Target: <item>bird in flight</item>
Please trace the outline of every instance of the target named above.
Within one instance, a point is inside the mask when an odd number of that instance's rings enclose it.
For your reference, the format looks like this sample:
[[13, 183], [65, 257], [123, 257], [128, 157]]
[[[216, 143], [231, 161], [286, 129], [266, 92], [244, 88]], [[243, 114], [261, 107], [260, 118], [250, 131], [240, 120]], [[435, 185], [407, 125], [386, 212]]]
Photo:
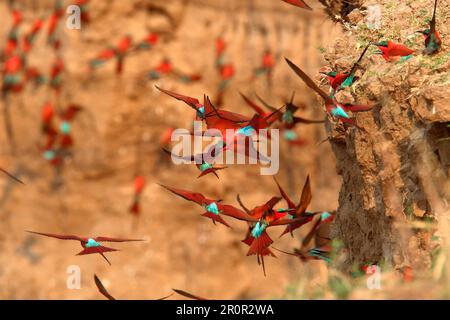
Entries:
[[74, 235], [62, 235], [29, 231], [27, 232], [48, 237], [50, 237], [62, 240], [73, 240], [80, 241], [80, 243], [83, 248], [83, 250], [76, 255], [83, 255], [99, 253], [111, 266], [111, 264], [104, 254], [106, 252], [119, 251], [118, 249], [110, 248], [102, 245], [101, 242], [126, 242], [145, 241], [141, 239], [126, 239], [106, 237], [101, 236], [97, 237], [82, 237]]

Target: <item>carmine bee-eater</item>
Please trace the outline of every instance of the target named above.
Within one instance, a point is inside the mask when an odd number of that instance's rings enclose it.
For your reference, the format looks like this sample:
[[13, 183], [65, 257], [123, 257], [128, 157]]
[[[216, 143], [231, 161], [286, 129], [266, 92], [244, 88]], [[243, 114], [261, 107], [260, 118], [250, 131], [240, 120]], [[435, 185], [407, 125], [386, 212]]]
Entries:
[[297, 7], [308, 10], [312, 10], [312, 9], [305, 1], [301, 0], [282, 0], [282, 1]]
[[135, 45], [135, 49], [138, 50], [144, 50], [151, 49], [158, 43], [160, 39], [158, 34], [153, 32], [151, 32], [142, 40]]
[[285, 58], [288, 64], [300, 78], [304, 81], [306, 85], [312, 89], [317, 93], [324, 99], [326, 108], [328, 114], [342, 121], [350, 124], [355, 126], [354, 119], [351, 119], [347, 112], [349, 111], [353, 112], [362, 112], [371, 110], [373, 108], [370, 106], [364, 105], [342, 104], [337, 101], [334, 96], [329, 96], [321, 89], [317, 85], [308, 75], [297, 66], [289, 60], [290, 59]]
[[98, 236], [100, 237], [81, 237], [74, 235], [62, 235], [36, 232], [32, 231], [27, 231], [27, 232], [43, 236], [50, 237], [62, 240], [74, 240], [79, 241], [83, 249], [83, 250], [76, 255], [99, 254], [111, 265], [110, 261], [106, 257], [104, 254], [106, 252], [119, 251], [118, 249], [110, 248], [102, 245], [100, 242], [128, 242], [145, 241], [140, 239], [126, 239], [106, 237]]
[[39, 19], [35, 20], [30, 31], [24, 36], [23, 41], [23, 49], [22, 49], [24, 53], [28, 53], [30, 52], [35, 41], [35, 39], [40, 30], [42, 29], [44, 22], [42, 19], [38, 18]]
[[59, 94], [61, 90], [63, 82], [62, 80], [62, 76], [65, 66], [63, 59], [61, 57], [57, 57], [53, 63], [51, 67], [49, 84], [56, 94]]
[[[269, 248], [273, 242], [267, 232], [267, 228], [271, 227], [290, 224], [298, 221], [285, 218], [286, 214], [296, 210], [294, 209], [273, 209], [274, 207], [281, 199], [280, 197], [273, 197], [265, 203], [250, 210], [242, 203], [239, 194], [236, 199], [245, 212], [252, 217], [252, 220], [247, 220], [249, 227], [246, 237], [242, 242], [250, 246], [247, 256], [256, 255], [258, 264], [261, 264], [263, 269], [264, 275], [266, 275], [264, 261], [264, 256], [270, 255], [276, 257]], [[258, 221], [255, 223], [255, 218]]]
[[325, 72], [320, 72], [328, 77], [330, 85], [334, 91], [337, 91], [344, 88], [349, 87], [358, 79], [355, 75], [355, 73], [362, 59], [370, 46], [370, 44], [365, 47], [359, 58], [353, 65], [351, 69], [348, 73], [336, 72], [337, 71]]
[[138, 175], [137, 175], [134, 180], [134, 196], [132, 204], [129, 209], [130, 213], [138, 217], [141, 211], [140, 208], [140, 203], [141, 195], [144, 189], [146, 184], [146, 180], [144, 176]]
[[49, 18], [48, 27], [47, 31], [48, 43], [56, 50], [58, 50], [60, 46], [60, 39], [57, 38], [57, 32], [58, 26], [64, 14], [63, 0], [55, 0], [55, 5], [52, 13]]
[[91, 21], [88, 9], [90, 0], [76, 0], [74, 4], [80, 7], [80, 18], [82, 23], [85, 24], [87, 24]]
[[199, 193], [170, 187], [160, 184], [160, 186], [181, 197], [186, 200], [191, 201], [196, 203], [206, 210], [206, 212], [202, 214], [203, 217], [210, 218], [214, 224], [217, 222], [222, 224], [230, 228], [230, 225], [220, 216], [223, 215], [228, 216], [239, 220], [256, 222], [259, 220], [252, 217], [246, 213], [241, 210], [234, 207], [234, 206], [223, 204], [222, 205], [221, 200], [217, 200], [207, 199], [206, 197]]
[[414, 51], [401, 44], [396, 43], [391, 41], [381, 41], [372, 44], [376, 46], [381, 50], [377, 53], [382, 56], [385, 60], [387, 62], [405, 61], [411, 58]]
[[22, 21], [22, 14], [21, 12], [17, 10], [13, 10], [12, 13], [12, 26], [8, 34], [7, 43], [5, 48], [3, 52], [3, 56], [7, 58], [11, 55], [15, 53], [19, 43], [18, 42], [19, 34], [18, 36], [19, 31], [19, 27]]
[[287, 217], [296, 221], [291, 224], [289, 224], [280, 236], [280, 237], [288, 233], [292, 235], [294, 230], [299, 228], [305, 224], [313, 220], [314, 216], [321, 212], [308, 212], [306, 211], [312, 199], [312, 195], [311, 191], [309, 174], [308, 175], [302, 190], [300, 201], [297, 205], [292, 201], [275, 178], [274, 179], [279, 189], [281, 195], [286, 202], [288, 206], [288, 208], [292, 210]]
[[157, 86], [154, 86], [159, 90], [164, 93], [178, 100], [182, 101], [196, 111], [196, 119], [200, 119], [205, 121], [209, 129], [214, 128], [218, 125], [218, 129], [226, 127], [233, 128], [237, 128], [241, 124], [249, 122], [251, 119], [243, 115], [228, 111], [220, 109], [221, 110], [216, 109], [211, 103], [208, 103], [208, 99], [204, 95], [204, 102], [202, 105], [197, 98], [186, 96], [173, 92], [163, 89]]
[[422, 31], [416, 31], [423, 34], [425, 38], [425, 48], [422, 52], [427, 55], [431, 55], [439, 51], [440, 48], [442, 44], [442, 41], [440, 37], [439, 33], [436, 28], [436, 12], [438, 0], [435, 0], [434, 7], [433, 16], [430, 22], [430, 26], [429, 28]]
[[214, 159], [222, 152], [223, 148], [222, 142], [218, 142], [215, 146], [210, 147], [210, 149], [205, 153], [196, 155], [184, 156], [180, 156], [173, 154], [168, 150], [163, 148], [163, 151], [167, 154], [179, 160], [183, 160], [189, 162], [194, 162], [197, 167], [201, 173], [197, 178], [203, 177], [211, 173], [215, 175], [219, 179], [217, 171], [222, 170], [227, 168], [226, 166], [218, 167], [214, 166]]
[[2, 93], [4, 97], [11, 93], [16, 93], [22, 90], [25, 83], [25, 77], [23, 73], [24, 71], [24, 61], [22, 55], [11, 55], [4, 63], [3, 70], [3, 80]]
[[83, 107], [75, 104], [71, 104], [60, 114], [61, 122], [59, 126], [59, 132], [61, 137], [60, 144], [63, 149], [67, 149], [73, 145], [73, 139], [71, 134], [72, 128], [71, 124], [77, 114], [83, 110]]
[[160, 64], [148, 73], [149, 79], [154, 80], [159, 79], [165, 76], [172, 76], [178, 80], [185, 83], [189, 83], [201, 80], [201, 76], [197, 74], [189, 75], [175, 69], [169, 59], [164, 59]]

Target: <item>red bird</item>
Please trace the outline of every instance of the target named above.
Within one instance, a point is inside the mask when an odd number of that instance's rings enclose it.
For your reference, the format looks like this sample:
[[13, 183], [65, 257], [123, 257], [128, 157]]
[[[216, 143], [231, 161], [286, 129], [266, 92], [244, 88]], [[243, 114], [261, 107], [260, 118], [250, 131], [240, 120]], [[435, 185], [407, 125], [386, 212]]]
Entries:
[[312, 8], [306, 4], [303, 0], [282, 0], [282, 1], [297, 7], [308, 10], [312, 10]]
[[221, 204], [221, 200], [216, 200], [208, 199], [201, 194], [200, 193], [183, 190], [166, 186], [160, 184], [160, 186], [185, 199], [196, 203], [204, 208], [207, 211], [201, 215], [208, 218], [209, 218], [213, 221], [214, 225], [217, 222], [222, 224], [230, 228], [229, 224], [220, 216], [222, 215], [229, 216], [239, 220], [255, 222], [259, 220], [253, 217], [238, 209], [230, 205]]
[[130, 213], [136, 216], [140, 215], [140, 199], [142, 192], [145, 187], [146, 183], [145, 177], [139, 175], [135, 177], [134, 184], [134, 199], [132, 204], [130, 208]]
[[350, 124], [355, 125], [354, 121], [347, 113], [348, 111], [355, 112], [360, 112], [372, 110], [371, 106], [362, 105], [342, 104], [337, 101], [333, 94], [330, 98], [322, 89], [320, 89], [317, 85], [306, 73], [293, 63], [289, 59], [285, 58], [288, 64], [295, 73], [304, 81], [306, 85], [320, 95], [324, 99], [326, 108], [328, 114], [342, 121]]
[[83, 248], [83, 250], [76, 255], [99, 254], [111, 265], [110, 261], [109, 261], [104, 254], [106, 252], [119, 251], [119, 250], [104, 246], [99, 242], [126, 242], [145, 241], [140, 239], [127, 239], [104, 237], [101, 236], [92, 238], [88, 237], [81, 237], [74, 235], [62, 235], [36, 232], [32, 231], [27, 231], [27, 232], [48, 237], [50, 237], [62, 240], [75, 240], [80, 241], [80, 243]]
[[251, 121], [248, 117], [232, 112], [219, 109], [221, 110], [216, 109], [204, 95], [204, 102], [202, 105], [199, 100], [195, 98], [183, 95], [160, 88], [158, 86], [154, 86], [159, 90], [164, 93], [178, 100], [182, 101], [196, 111], [196, 118], [203, 120], [206, 122], [208, 129], [214, 128], [218, 129], [227, 128], [238, 128], [240, 123], [245, 123]]
[[294, 230], [311, 221], [316, 213], [310, 213], [306, 212], [307, 208], [312, 200], [312, 196], [310, 184], [310, 179], [308, 175], [302, 190], [300, 201], [297, 205], [292, 201], [282, 188], [278, 182], [274, 177], [274, 179], [279, 189], [280, 193], [287, 204], [289, 209], [293, 211], [289, 214], [291, 219], [296, 219], [296, 221], [288, 225], [280, 237], [288, 233], [292, 235]]
[[42, 19], [37, 19], [33, 24], [31, 29], [29, 33], [25, 35], [24, 39], [23, 40], [23, 50], [26, 54], [27, 53], [31, 50], [34, 43], [36, 37], [40, 30], [42, 29], [44, 22]]
[[207, 175], [211, 173], [215, 175], [219, 179], [217, 171], [222, 170], [227, 168], [226, 166], [222, 167], [214, 167], [213, 163], [215, 158], [221, 153], [223, 148], [221, 145], [210, 147], [209, 151], [203, 154], [193, 155], [189, 156], [185, 156], [185, 157], [173, 154], [168, 150], [163, 148], [163, 151], [167, 154], [179, 160], [183, 160], [187, 162], [194, 163], [201, 173], [197, 178], [200, 178]]
[[275, 226], [291, 224], [293, 220], [284, 218], [287, 212], [291, 212], [293, 209], [280, 209], [276, 210], [272, 208], [282, 199], [279, 197], [273, 197], [263, 205], [257, 206], [251, 210], [247, 209], [238, 195], [237, 198], [238, 202], [246, 213], [254, 219], [258, 220], [255, 224], [254, 221], [248, 220], [249, 224], [249, 228], [246, 237], [242, 242], [250, 246], [247, 256], [256, 255], [257, 257], [258, 264], [262, 264], [264, 275], [266, 275], [264, 261], [264, 256], [270, 255], [276, 257], [269, 248], [273, 241], [267, 233], [267, 228]]
[[414, 51], [401, 44], [395, 43], [391, 41], [383, 41], [376, 43], [372, 43], [380, 49], [380, 51], [378, 54], [382, 55], [386, 62], [390, 62], [402, 60], [406, 60], [412, 57]]
[[425, 38], [425, 48], [422, 52], [427, 55], [431, 55], [435, 53], [440, 49], [442, 44], [442, 40], [440, 36], [438, 31], [436, 29], [436, 12], [438, 0], [435, 0], [433, 16], [431, 21], [430, 22], [430, 28], [418, 32], [423, 34]]

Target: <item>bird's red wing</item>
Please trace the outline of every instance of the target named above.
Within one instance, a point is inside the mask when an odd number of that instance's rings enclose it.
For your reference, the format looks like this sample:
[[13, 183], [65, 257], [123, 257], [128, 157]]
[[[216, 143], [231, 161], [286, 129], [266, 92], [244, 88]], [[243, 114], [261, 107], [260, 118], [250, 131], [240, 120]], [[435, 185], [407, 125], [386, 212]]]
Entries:
[[86, 241], [86, 238], [81, 237], [74, 235], [61, 235], [57, 234], [45, 233], [30, 231], [25, 231], [31, 233], [48, 237], [50, 237], [62, 240], [71, 240]]
[[196, 300], [209, 300], [207, 299], [194, 295], [183, 290], [175, 289], [173, 289], [173, 291], [185, 297]]
[[405, 46], [401, 44], [390, 42], [389, 43], [388, 52], [389, 56], [404, 56], [412, 54], [414, 51]]
[[267, 227], [267, 228], [270, 227], [284, 225], [289, 225], [298, 221], [303, 220], [300, 218], [296, 218], [298, 219], [280, 219], [272, 221]]
[[309, 124], [323, 123], [326, 121], [324, 120], [313, 120], [302, 118], [304, 117], [299, 117], [295, 116], [293, 120], [294, 124], [300, 123]]
[[253, 212], [247, 208], [243, 203], [240, 198], [240, 196], [238, 193], [236, 198], [238, 202], [241, 207], [247, 214], [251, 214]]
[[5, 170], [1, 168], [0, 167], [0, 171], [4, 173], [12, 179], [22, 184], [24, 184], [24, 182], [23, 182], [18, 178], [13, 175]]
[[201, 154], [197, 155], [184, 156], [181, 156], [174, 154], [168, 150], [164, 148], [161, 149], [164, 151], [164, 152], [172, 157], [174, 157], [181, 160], [193, 162], [194, 161], [196, 161], [196, 159], [199, 159], [201, 162], [202, 156]]
[[204, 113], [206, 118], [205, 120], [208, 128], [212, 128], [216, 127], [217, 121], [222, 120], [222, 122], [230, 122], [230, 128], [234, 128], [236, 124], [247, 122], [250, 120], [248, 117], [232, 112], [224, 110], [218, 110], [212, 103], [209, 98], [205, 94], [204, 99]]
[[270, 200], [265, 203], [265, 207], [266, 205], [268, 209], [271, 209], [283, 198], [279, 197], [272, 197]]
[[306, 210], [310, 203], [312, 199], [312, 195], [311, 191], [310, 180], [309, 175], [308, 175], [303, 188], [301, 196], [300, 201], [297, 207], [297, 215], [302, 215]]
[[294, 256], [298, 256], [298, 254], [285, 251], [278, 249], [274, 247], [271, 247], [274, 249], [280, 252], [290, 255]]
[[157, 86], [155, 86], [157, 89], [166, 94], [176, 99], [184, 102], [188, 105], [192, 107], [197, 110], [197, 105], [200, 103], [198, 99], [191, 97], [183, 95], [170, 91], [163, 89]]
[[175, 194], [189, 201], [192, 201], [200, 205], [202, 205], [207, 199], [201, 194], [196, 192], [192, 192], [185, 190], [170, 187], [160, 184], [160, 186], [161, 186]]
[[258, 95], [256, 94], [257, 99], [268, 109], [272, 111], [276, 111], [278, 109], [268, 103], [264, 100]]
[[155, 299], [158, 300], [165, 300], [173, 295], [175, 293], [172, 293], [168, 295], [161, 298]]
[[310, 231], [308, 233], [304, 238], [302, 242], [302, 248], [308, 246], [311, 241], [316, 233], [317, 229], [321, 222], [321, 221], [319, 218], [314, 224]]
[[100, 242], [129, 242], [146, 241], [143, 239], [132, 239], [114, 238], [110, 237], [98, 236], [99, 237], [95, 237], [94, 240]]
[[274, 176], [274, 181], [275, 181], [279, 189], [280, 193], [284, 199], [287, 203], [288, 204], [288, 208], [296, 208], [296, 206], [288, 196], [282, 188], [275, 177]]
[[286, 61], [291, 68], [305, 83], [308, 87], [312, 89], [317, 93], [324, 99], [327, 104], [334, 104], [333, 100], [321, 89], [320, 89], [314, 81], [304, 72], [297, 66], [292, 62], [289, 59], [285, 58]]
[[262, 108], [249, 98], [246, 96], [241, 92], [239, 92], [241, 96], [244, 100], [248, 106], [249, 106], [259, 114], [259, 115], [264, 116], [265, 114], [265, 113]]
[[345, 111], [358, 112], [362, 112], [369, 111], [374, 107], [366, 105], [362, 105], [344, 104], [343, 107]]
[[219, 204], [218, 207], [221, 212], [221, 214], [232, 217], [239, 220], [250, 222], [256, 222], [259, 220], [254, 218], [248, 214], [237, 208], [231, 205], [223, 205]]
[[290, 4], [300, 8], [308, 10], [312, 10], [312, 8], [302, 0], [282, 0], [282, 1]]
[[100, 293], [104, 296], [109, 300], [117, 300], [112, 296], [111, 296], [104, 286], [100, 280], [97, 276], [98, 275], [94, 274], [94, 280], [97, 287]]

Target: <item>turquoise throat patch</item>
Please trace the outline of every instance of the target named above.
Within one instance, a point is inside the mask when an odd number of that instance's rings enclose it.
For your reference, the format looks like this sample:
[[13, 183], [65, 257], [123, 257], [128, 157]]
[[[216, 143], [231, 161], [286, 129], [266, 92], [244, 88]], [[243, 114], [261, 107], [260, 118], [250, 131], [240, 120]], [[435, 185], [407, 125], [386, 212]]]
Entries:
[[209, 169], [213, 168], [213, 165], [208, 163], [204, 163], [200, 165], [200, 169], [202, 172]]
[[219, 214], [219, 210], [217, 204], [214, 202], [210, 203], [210, 204], [206, 206], [206, 210], [209, 212], [214, 214], [217, 215]]
[[258, 222], [257, 222], [253, 229], [252, 229], [251, 233], [254, 238], [256, 238], [260, 237], [264, 230], [265, 230], [266, 226], [266, 224]]
[[88, 241], [85, 246], [88, 248], [95, 247], [99, 247], [102, 245], [93, 239], [91, 238], [89, 238]]

